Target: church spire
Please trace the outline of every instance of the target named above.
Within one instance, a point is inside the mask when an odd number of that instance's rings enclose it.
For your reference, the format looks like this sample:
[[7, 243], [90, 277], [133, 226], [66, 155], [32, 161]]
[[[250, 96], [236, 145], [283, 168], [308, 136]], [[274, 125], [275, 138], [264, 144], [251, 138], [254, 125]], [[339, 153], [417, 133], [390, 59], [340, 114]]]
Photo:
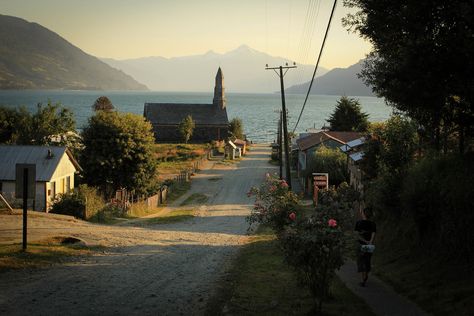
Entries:
[[217, 106], [221, 109], [225, 109], [226, 105], [225, 91], [224, 84], [224, 79], [222, 71], [220, 67], [219, 66], [215, 79], [215, 86], [214, 93], [213, 104]]

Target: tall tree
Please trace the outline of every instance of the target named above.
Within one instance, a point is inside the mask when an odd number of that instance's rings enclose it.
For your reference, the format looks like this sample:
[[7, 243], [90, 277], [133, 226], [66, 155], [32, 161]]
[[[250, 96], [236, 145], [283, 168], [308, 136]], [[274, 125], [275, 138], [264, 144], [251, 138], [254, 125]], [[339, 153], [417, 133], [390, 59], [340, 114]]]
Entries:
[[231, 137], [239, 139], [243, 139], [244, 138], [243, 129], [243, 124], [241, 119], [239, 118], [234, 118], [230, 121], [229, 126], [229, 133]]
[[327, 121], [330, 123], [330, 131], [353, 131], [362, 132], [367, 130], [369, 124], [368, 119], [368, 114], [364, 113], [361, 108], [359, 101], [355, 99], [350, 98], [343, 96], [337, 102], [336, 108]]
[[151, 124], [141, 116], [129, 113], [109, 112], [99, 111], [90, 118], [88, 124], [83, 131], [82, 135], [85, 148], [82, 153], [80, 160], [86, 182], [91, 185], [100, 187], [109, 196], [113, 191], [122, 188], [141, 194], [151, 191], [154, 187], [156, 164], [153, 154], [154, 137]]
[[191, 115], [187, 115], [181, 122], [179, 125], [179, 131], [182, 136], [185, 143], [187, 144], [193, 134], [194, 129], [195, 127], [195, 123], [193, 120]]
[[353, 30], [372, 43], [373, 49], [366, 61], [361, 75], [365, 82], [373, 87], [374, 92], [385, 99], [396, 108], [404, 112], [421, 124], [424, 130], [428, 132], [439, 149], [441, 133], [457, 132], [460, 150], [464, 150], [464, 136], [472, 136], [474, 121], [474, 65], [471, 60], [474, 53], [474, 3], [469, 0], [454, 0], [450, 1], [440, 0], [402, 1], [379, 0], [344, 0], [346, 6], [360, 9], [356, 13], [347, 15], [343, 22], [345, 26]]
[[30, 145], [35, 145], [56, 144], [61, 142], [51, 136], [55, 135], [59, 138], [66, 133], [75, 130], [75, 122], [72, 111], [64, 107], [59, 103], [53, 104], [49, 100], [47, 105], [38, 104], [36, 113], [31, 114], [23, 107], [19, 109], [14, 109], [0, 108], [0, 142], [7, 143], [12, 143]]
[[101, 96], [94, 102], [93, 107], [92, 105], [94, 111], [113, 111], [114, 109], [114, 107], [112, 103], [109, 98], [105, 96]]

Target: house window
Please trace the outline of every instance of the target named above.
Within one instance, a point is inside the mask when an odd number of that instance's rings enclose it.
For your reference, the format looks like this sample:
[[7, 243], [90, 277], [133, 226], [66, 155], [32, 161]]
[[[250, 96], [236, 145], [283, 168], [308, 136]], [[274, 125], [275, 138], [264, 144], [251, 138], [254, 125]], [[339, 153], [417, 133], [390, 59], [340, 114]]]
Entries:
[[56, 194], [56, 182], [52, 181], [54, 182], [51, 182], [51, 196], [54, 198]]
[[69, 193], [71, 189], [71, 181], [70, 176], [67, 176], [66, 179], [66, 192]]

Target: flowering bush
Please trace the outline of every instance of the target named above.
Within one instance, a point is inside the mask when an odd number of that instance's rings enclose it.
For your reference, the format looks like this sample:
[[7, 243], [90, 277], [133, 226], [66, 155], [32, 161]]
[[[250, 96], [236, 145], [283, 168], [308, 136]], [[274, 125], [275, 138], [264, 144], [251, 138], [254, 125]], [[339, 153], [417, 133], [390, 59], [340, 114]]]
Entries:
[[301, 283], [308, 286], [311, 291], [316, 302], [317, 310], [321, 310], [323, 300], [327, 298], [329, 294], [329, 288], [331, 281], [335, 275], [335, 270], [339, 268], [343, 264], [344, 234], [342, 229], [333, 218], [329, 214], [322, 212], [316, 212], [316, 214], [304, 220], [297, 222], [297, 224], [288, 226], [281, 235], [280, 238], [285, 253], [286, 261], [296, 269], [298, 279]]
[[253, 210], [247, 219], [250, 224], [257, 222], [267, 224], [278, 233], [282, 231], [284, 227], [292, 222], [296, 219], [296, 213], [299, 201], [297, 195], [288, 190], [288, 185], [285, 180], [278, 179], [276, 175], [267, 174], [265, 182], [260, 185], [260, 187], [252, 187], [247, 196], [255, 196], [255, 202]]
[[341, 184], [338, 189], [324, 190], [320, 192], [318, 206], [310, 217], [305, 217], [303, 213], [298, 211], [298, 197], [289, 190], [286, 182], [279, 179], [275, 176], [267, 175], [265, 182], [258, 188], [253, 188], [249, 191], [248, 196], [255, 196], [256, 201], [251, 215], [247, 218], [250, 223], [257, 222], [267, 224], [273, 228], [277, 235], [284, 251], [286, 261], [295, 268], [299, 281], [309, 287], [315, 299], [317, 310], [321, 311], [323, 301], [328, 297], [330, 284], [335, 275], [335, 271], [344, 263], [343, 252], [346, 240], [344, 231], [348, 226], [353, 213], [354, 202], [358, 200], [359, 195], [346, 184]]

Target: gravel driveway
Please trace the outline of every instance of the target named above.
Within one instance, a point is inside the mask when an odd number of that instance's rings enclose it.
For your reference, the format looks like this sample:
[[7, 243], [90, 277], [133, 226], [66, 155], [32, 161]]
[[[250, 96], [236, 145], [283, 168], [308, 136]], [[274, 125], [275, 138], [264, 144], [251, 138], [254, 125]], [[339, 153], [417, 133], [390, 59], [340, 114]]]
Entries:
[[[197, 174], [193, 181], [192, 188], [184, 198], [194, 193], [201, 193], [208, 196], [207, 204], [198, 207], [198, 216], [190, 220], [172, 224], [140, 227], [96, 225], [81, 221], [59, 219], [31, 218], [29, 225], [30, 240], [66, 234], [78, 237], [90, 244], [100, 244], [107, 247], [105, 252], [89, 257], [81, 257], [76, 261], [43, 269], [6, 272], [0, 275], [0, 314], [6, 315], [199, 315], [203, 313], [207, 299], [212, 293], [215, 283], [225, 270], [226, 265], [241, 245], [247, 241], [245, 217], [249, 212], [253, 201], [245, 196], [249, 188], [263, 181], [265, 173], [274, 171], [274, 167], [268, 164], [270, 148], [261, 144], [253, 147], [244, 160], [232, 166], [218, 164]], [[21, 236], [20, 216], [2, 215], [0, 219], [0, 243], [11, 242]]]

